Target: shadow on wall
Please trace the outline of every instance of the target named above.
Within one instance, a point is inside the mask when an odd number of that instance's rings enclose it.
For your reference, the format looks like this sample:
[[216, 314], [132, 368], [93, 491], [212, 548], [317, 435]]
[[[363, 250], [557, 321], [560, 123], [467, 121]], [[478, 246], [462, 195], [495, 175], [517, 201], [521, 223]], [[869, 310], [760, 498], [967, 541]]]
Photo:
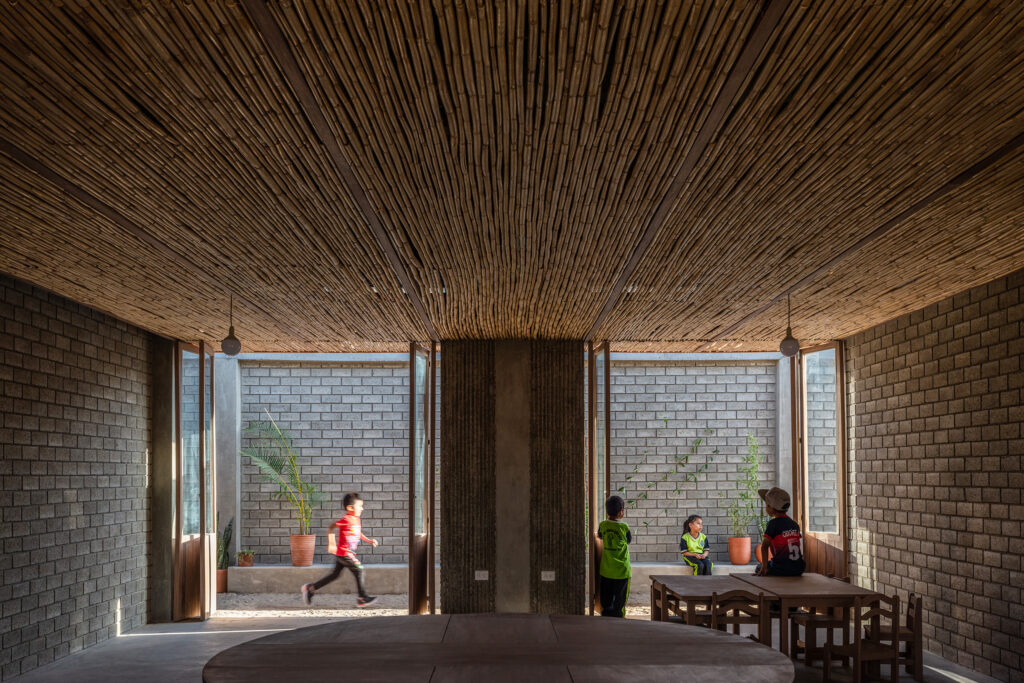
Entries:
[[[853, 456], [859, 452], [856, 432], [858, 424], [856, 415], [849, 407], [846, 412], [847, 446], [847, 489], [845, 493], [848, 503], [847, 531], [851, 544], [849, 575], [860, 585], [867, 587], [876, 586], [878, 579], [877, 556], [873, 551], [876, 545], [873, 533], [866, 527], [861, 525], [857, 500], [854, 494], [858, 471], [858, 459]], [[855, 405], [856, 389], [857, 382], [856, 377], [848, 376], [847, 406]]]

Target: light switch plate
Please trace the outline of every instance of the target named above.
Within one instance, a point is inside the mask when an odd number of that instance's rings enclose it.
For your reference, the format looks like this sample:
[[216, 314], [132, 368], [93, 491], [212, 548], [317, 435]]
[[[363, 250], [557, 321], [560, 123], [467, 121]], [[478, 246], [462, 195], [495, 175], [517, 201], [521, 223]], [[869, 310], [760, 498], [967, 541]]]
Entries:
[[475, 570], [475, 580], [480, 581], [487, 581], [489, 578], [489, 572], [486, 570]]
[[555, 571], [541, 571], [541, 580], [547, 582], [551, 582], [555, 581]]

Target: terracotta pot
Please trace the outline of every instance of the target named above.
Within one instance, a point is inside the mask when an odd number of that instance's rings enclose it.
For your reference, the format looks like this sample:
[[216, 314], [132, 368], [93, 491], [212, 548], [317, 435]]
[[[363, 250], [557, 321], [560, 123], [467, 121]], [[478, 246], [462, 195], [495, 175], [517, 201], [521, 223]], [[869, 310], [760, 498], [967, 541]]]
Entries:
[[255, 556], [248, 555], [244, 556], [237, 556], [237, 566], [242, 567], [253, 567], [254, 557]]
[[216, 579], [217, 593], [223, 593], [227, 592], [228, 570], [226, 569], [218, 569], [216, 572]]
[[728, 537], [728, 547], [730, 563], [734, 565], [744, 565], [749, 564], [751, 556], [751, 537]]
[[762, 554], [762, 545], [757, 543], [754, 547], [755, 555], [756, 559], [759, 563], [763, 563]]
[[315, 544], [316, 534], [292, 534], [290, 537], [290, 543], [292, 566], [312, 566], [315, 548]]

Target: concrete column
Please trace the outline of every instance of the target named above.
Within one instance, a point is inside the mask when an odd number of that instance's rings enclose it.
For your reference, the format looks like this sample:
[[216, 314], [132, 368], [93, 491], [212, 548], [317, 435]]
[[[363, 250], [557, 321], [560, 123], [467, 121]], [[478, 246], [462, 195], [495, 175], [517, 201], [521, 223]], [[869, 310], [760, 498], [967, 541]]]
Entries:
[[793, 427], [792, 400], [794, 389], [792, 385], [791, 358], [780, 358], [777, 364], [776, 429], [777, 458], [776, 479], [776, 485], [788, 491], [793, 495], [793, 444], [792, 433]]
[[497, 484], [495, 491], [495, 504], [497, 535], [495, 581], [495, 608], [497, 612], [530, 612], [530, 507], [525, 500], [530, 488], [530, 350], [528, 341], [501, 341], [495, 343], [496, 366], [495, 371], [495, 473]]
[[583, 613], [586, 588], [585, 549], [579, 530], [585, 518], [583, 384], [582, 342], [557, 340], [462, 341], [443, 341], [441, 428], [441, 600], [445, 613], [489, 612]]
[[240, 510], [240, 470], [241, 424], [240, 371], [238, 359], [217, 354], [214, 359], [215, 395], [215, 414], [216, 494], [216, 506], [219, 516], [219, 532], [234, 517], [233, 534], [229, 549], [232, 565], [235, 552], [242, 546], [241, 540], [243, 532]]

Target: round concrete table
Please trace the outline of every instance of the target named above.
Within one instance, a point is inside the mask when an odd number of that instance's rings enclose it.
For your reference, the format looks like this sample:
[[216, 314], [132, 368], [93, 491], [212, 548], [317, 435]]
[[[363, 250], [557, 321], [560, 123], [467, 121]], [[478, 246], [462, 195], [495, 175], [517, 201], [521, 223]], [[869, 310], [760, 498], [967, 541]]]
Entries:
[[206, 664], [202, 679], [208, 683], [297, 682], [351, 680], [428, 682], [455, 681], [497, 683], [505, 681], [684, 681], [719, 681], [789, 683], [794, 679], [794, 666], [787, 656], [749, 639], [697, 626], [595, 617], [516, 614], [483, 614], [385, 617], [348, 620], [294, 630], [250, 641], [219, 653]]

